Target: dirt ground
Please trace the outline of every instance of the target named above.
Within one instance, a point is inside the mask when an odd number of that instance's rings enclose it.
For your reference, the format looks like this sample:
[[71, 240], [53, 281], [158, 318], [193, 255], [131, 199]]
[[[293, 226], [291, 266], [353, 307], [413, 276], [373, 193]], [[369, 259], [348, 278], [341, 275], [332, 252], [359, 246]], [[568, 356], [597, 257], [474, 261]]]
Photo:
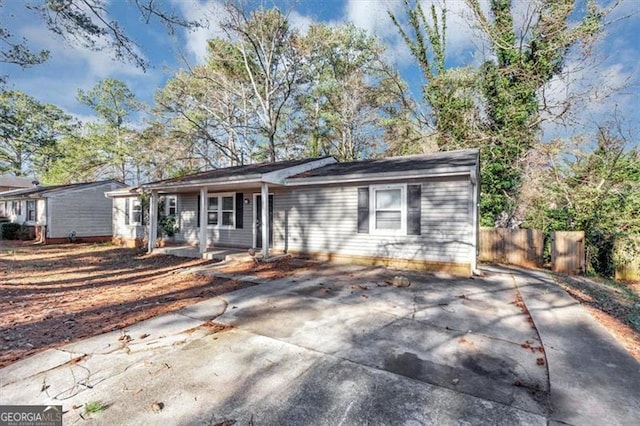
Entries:
[[594, 317], [618, 339], [636, 359], [640, 362], [640, 283], [636, 282], [623, 283], [599, 278], [556, 276], [556, 281], [563, 288], [575, 299], [581, 303]]
[[[122, 328], [157, 315], [174, 311], [204, 299], [239, 289], [250, 284], [237, 281], [180, 273], [181, 269], [213, 263], [209, 261], [160, 255], [149, 256], [135, 249], [126, 249], [106, 244], [77, 244], [38, 246], [28, 242], [12, 242], [0, 240], [0, 367], [47, 348], [55, 347], [83, 338]], [[640, 361], [640, 286], [619, 284], [603, 280], [580, 278], [556, 278], [558, 283], [583, 305]], [[319, 264], [293, 259], [284, 259], [267, 263], [247, 262], [221, 268], [222, 273], [252, 275], [265, 279], [278, 279], [302, 270], [318, 268]]]
[[0, 241], [0, 368], [43, 349], [59, 346], [83, 338], [118, 329], [161, 314], [173, 311], [207, 298], [238, 289], [250, 285], [239, 281], [218, 279], [199, 275], [179, 273], [180, 269], [212, 263], [204, 260], [158, 255], [149, 256], [135, 249], [126, 249], [104, 244], [85, 244], [36, 246], [31, 243]]

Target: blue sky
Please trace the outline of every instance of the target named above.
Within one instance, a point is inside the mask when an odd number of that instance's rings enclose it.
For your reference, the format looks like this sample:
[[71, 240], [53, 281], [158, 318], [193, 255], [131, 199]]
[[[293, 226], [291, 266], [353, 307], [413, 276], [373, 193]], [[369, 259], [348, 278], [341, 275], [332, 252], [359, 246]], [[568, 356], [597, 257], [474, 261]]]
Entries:
[[[170, 38], [162, 26], [143, 24], [128, 0], [108, 0], [108, 8], [111, 18], [118, 20], [136, 42], [152, 67], [145, 73], [131, 65], [112, 61], [108, 51], [98, 52], [71, 46], [47, 30], [39, 17], [24, 7], [26, 0], [4, 0], [0, 15], [11, 32], [27, 39], [32, 48], [51, 50], [51, 59], [44, 64], [27, 69], [0, 63], [0, 73], [9, 75], [9, 87], [24, 91], [40, 101], [55, 104], [84, 121], [92, 121], [91, 111], [76, 102], [77, 89], [87, 90], [103, 78], [112, 77], [124, 80], [141, 101], [151, 104], [155, 92], [187, 61], [192, 65], [200, 63], [206, 54], [206, 39], [220, 34], [218, 23], [223, 17], [222, 2], [211, 0], [158, 0], [179, 11], [189, 19], [209, 19], [209, 28], [187, 33], [182, 31]], [[611, 17], [615, 22], [608, 26], [603, 37], [596, 45], [590, 60], [585, 63], [572, 56], [567, 62], [564, 76], [550, 83], [543, 94], [549, 103], [560, 102], [579, 93], [582, 100], [572, 100], [573, 107], [566, 127], [544, 124], [544, 139], [550, 139], [555, 136], [592, 131], [595, 125], [603, 123], [615, 114], [623, 118], [625, 127], [633, 132], [640, 131], [640, 107], [637, 94], [640, 86], [640, 0], [624, 0]], [[334, 24], [351, 22], [379, 37], [389, 48], [389, 57], [397, 66], [416, 94], [420, 93], [421, 77], [386, 13], [386, 9], [399, 10], [400, 0], [359, 0], [337, 1], [301, 0], [287, 2], [291, 23], [302, 31], [315, 22]], [[488, 55], [481, 38], [471, 27], [463, 0], [447, 0], [447, 6], [450, 11], [448, 26], [448, 61], [454, 65], [480, 64]], [[529, 0], [515, 0], [516, 15], [524, 16]], [[439, 3], [443, 0], [427, 0], [424, 4]], [[620, 20], [616, 18], [627, 15], [633, 16]]]

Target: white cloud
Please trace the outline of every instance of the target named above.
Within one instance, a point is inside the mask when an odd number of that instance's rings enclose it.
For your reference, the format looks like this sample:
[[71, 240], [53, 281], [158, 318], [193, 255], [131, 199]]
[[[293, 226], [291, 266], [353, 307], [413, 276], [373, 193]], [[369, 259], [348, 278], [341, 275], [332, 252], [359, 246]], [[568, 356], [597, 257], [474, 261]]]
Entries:
[[205, 63], [207, 56], [207, 43], [209, 39], [217, 37], [223, 37], [225, 34], [221, 27], [221, 25], [227, 17], [227, 12], [222, 2], [215, 0], [175, 0], [176, 5], [180, 8], [186, 19], [191, 20], [199, 20], [206, 24], [205, 26], [185, 32], [186, 46], [186, 50], [198, 64]]
[[311, 17], [303, 15], [298, 12], [294, 10], [290, 12], [288, 17], [290, 25], [304, 34], [308, 31], [309, 27], [313, 25], [319, 23]]

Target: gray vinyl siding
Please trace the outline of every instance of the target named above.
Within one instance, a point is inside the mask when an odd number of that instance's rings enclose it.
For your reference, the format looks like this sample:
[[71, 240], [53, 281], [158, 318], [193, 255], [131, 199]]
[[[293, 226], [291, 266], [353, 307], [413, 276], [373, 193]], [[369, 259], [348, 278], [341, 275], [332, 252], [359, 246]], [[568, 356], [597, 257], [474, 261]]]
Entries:
[[136, 198], [137, 197], [115, 197], [112, 199], [113, 221], [113, 236], [118, 238], [129, 239], [141, 239], [145, 237], [146, 233], [146, 229], [142, 225], [132, 224], [133, 223], [127, 224], [125, 219], [126, 215], [125, 211], [126, 201], [128, 198], [130, 207]]
[[421, 235], [382, 235], [357, 233], [357, 188], [368, 184], [303, 187], [276, 193], [274, 204], [274, 248], [298, 252], [325, 253], [445, 262], [468, 263], [474, 250], [475, 237], [472, 232], [471, 195], [472, 187], [468, 178], [432, 179], [411, 183], [421, 183]]
[[[243, 198], [249, 198], [251, 204], [243, 204], [243, 228], [239, 229], [230, 229], [209, 227], [207, 230], [207, 245], [212, 246], [218, 245], [222, 246], [246, 248], [252, 247], [253, 243], [253, 211], [252, 191], [243, 192]], [[177, 219], [179, 231], [177, 232], [175, 237], [176, 241], [183, 241], [192, 244], [198, 244], [199, 240], [199, 229], [197, 225], [197, 206], [199, 193], [193, 193], [189, 194], [178, 194], [177, 199]]]
[[65, 191], [48, 197], [48, 205], [50, 222], [47, 229], [49, 238], [65, 238], [74, 230], [77, 237], [106, 236], [112, 235], [112, 200], [105, 196], [105, 192], [120, 187], [115, 183], [107, 183], [103, 185], [92, 186], [87, 188]]

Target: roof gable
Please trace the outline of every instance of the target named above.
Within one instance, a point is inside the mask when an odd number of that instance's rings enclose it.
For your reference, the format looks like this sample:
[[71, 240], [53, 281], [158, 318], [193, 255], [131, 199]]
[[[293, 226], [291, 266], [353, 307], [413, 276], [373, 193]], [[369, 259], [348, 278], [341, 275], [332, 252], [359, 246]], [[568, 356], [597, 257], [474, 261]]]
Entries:
[[300, 160], [289, 160], [285, 161], [260, 163], [222, 168], [207, 171], [175, 178], [152, 182], [142, 185], [142, 189], [151, 189], [193, 185], [202, 185], [226, 182], [230, 183], [251, 180], [273, 183], [283, 183], [284, 179], [295, 174], [336, 162], [333, 157], [327, 156], [326, 157], [302, 159]]

